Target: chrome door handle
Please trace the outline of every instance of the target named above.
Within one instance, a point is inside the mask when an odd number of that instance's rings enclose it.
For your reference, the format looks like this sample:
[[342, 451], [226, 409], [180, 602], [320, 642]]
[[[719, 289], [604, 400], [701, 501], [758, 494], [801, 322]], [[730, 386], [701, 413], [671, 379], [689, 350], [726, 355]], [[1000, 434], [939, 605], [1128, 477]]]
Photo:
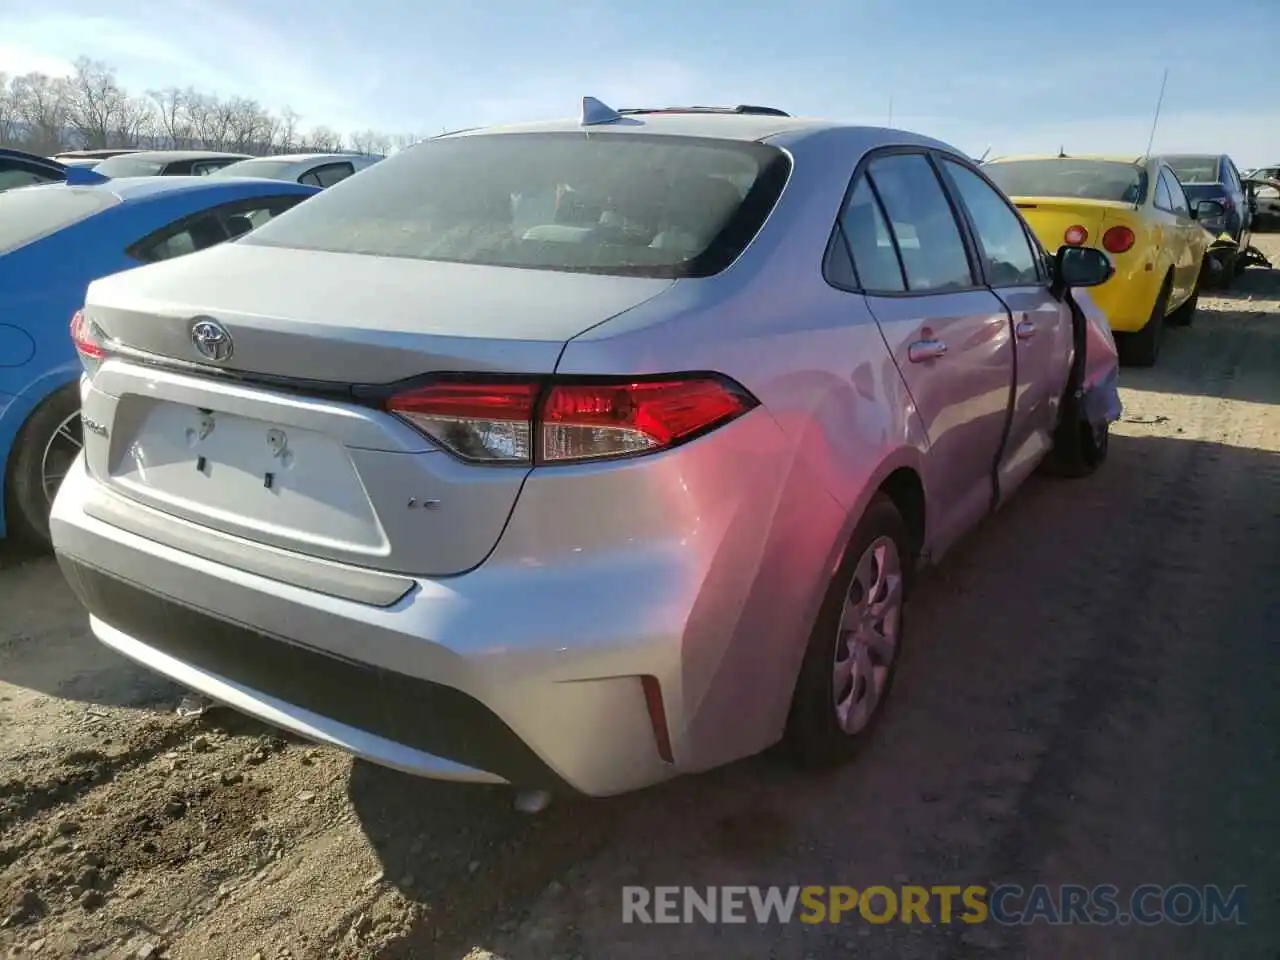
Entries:
[[1034, 322], [1029, 319], [1025, 319], [1016, 325], [1015, 331], [1016, 337], [1021, 340], [1025, 340], [1034, 336], [1036, 329]]
[[908, 348], [908, 360], [913, 363], [919, 363], [942, 358], [947, 353], [947, 347], [944, 342], [934, 339], [915, 341]]

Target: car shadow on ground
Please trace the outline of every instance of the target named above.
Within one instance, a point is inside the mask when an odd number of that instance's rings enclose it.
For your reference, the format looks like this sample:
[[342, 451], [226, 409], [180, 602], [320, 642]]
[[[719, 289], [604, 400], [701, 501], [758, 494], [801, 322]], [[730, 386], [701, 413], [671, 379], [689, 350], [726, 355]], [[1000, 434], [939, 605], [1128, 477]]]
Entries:
[[101, 706], [145, 708], [160, 706], [173, 707], [183, 692], [163, 678], [141, 668], [98, 643], [89, 630], [88, 617], [64, 579], [55, 559], [46, 551], [34, 550], [15, 540], [0, 542], [0, 681], [31, 693]]
[[[1152, 558], [1124, 560], [1097, 561], [1118, 529], [1134, 530], [1145, 555], [1157, 550], [1171, 506], [1156, 495], [1170, 466], [1211, 468], [1225, 476], [1280, 475], [1280, 454], [1175, 437], [1114, 435], [1105, 470], [1085, 481], [1034, 480], [919, 585], [909, 608], [913, 625], [894, 701], [869, 748], [850, 766], [823, 774], [799, 772], [775, 750], [705, 774], [681, 779], [617, 799], [559, 799], [537, 817], [516, 813], [509, 789], [436, 783], [357, 763], [348, 784], [349, 799], [392, 884], [426, 912], [413, 931], [378, 954], [380, 960], [425, 956], [460, 957], [477, 944], [499, 952], [526, 908], [558, 881], [574, 889], [591, 881], [592, 856], [610, 851], [604, 903], [620, 902], [616, 883], [666, 884], [691, 882], [697, 868], [706, 883], [785, 883], [808, 876], [827, 876], [832, 850], [812, 841], [830, 819], [841, 824], [835, 854], [854, 852], [876, 869], [907, 870], [905, 850], [918, 850], [943, 811], [974, 790], [978, 774], [964, 758], [979, 744], [1008, 736], [1005, 706], [1036, 712], [1036, 674], [1024, 661], [1061, 656], [1087, 676], [1107, 673], [1129, 629], [1109, 611], [1081, 607], [1081, 597], [1114, 594], [1117, 582], [1146, 578]], [[1070, 716], [1054, 734], [1057, 746], [1025, 789], [1061, 793], [1079, 773]], [[1032, 640], [1072, 622], [1087, 623], [1067, 638], [1055, 638], [1053, 653], [1009, 656]], [[1080, 711], [1097, 709], [1117, 692], [1095, 679]], [[1007, 597], [1011, 572], [1028, 569], [1037, 576], [1018, 574], [1019, 598], [995, 615], [992, 598]], [[1274, 625], [1259, 621], [1247, 641], [1264, 653], [1273, 642]], [[658, 934], [628, 927], [631, 946]], [[944, 846], [924, 852], [925, 862], [955, 854]], [[1025, 565], [1030, 542], [1039, 543], [1031, 569]], [[740, 870], [771, 879], [742, 880]], [[974, 703], [998, 704], [975, 712]]]
[[[1230, 350], [1237, 356], [1269, 356], [1273, 369], [1280, 371], [1280, 313], [1273, 310], [1250, 312], [1248, 301], [1238, 299], [1230, 304], [1229, 310], [1199, 310], [1191, 327], [1165, 330], [1159, 359], [1153, 368], [1123, 366], [1120, 372], [1120, 386], [1125, 389], [1150, 393], [1190, 396], [1198, 395], [1215, 396], [1223, 391], [1224, 381], [1230, 374], [1212, 374], [1197, 358], [1212, 356], [1218, 338], [1230, 338]], [[1234, 380], [1230, 386], [1233, 399], [1256, 403], [1280, 404], [1280, 375], [1268, 379], [1254, 378], [1246, 385]], [[1249, 271], [1274, 274], [1265, 281], [1278, 289], [1273, 295], [1280, 299], [1280, 271]], [[1147, 422], [1160, 412], [1154, 408], [1140, 412]], [[1243, 287], [1230, 295], [1240, 298], [1248, 296]], [[1125, 409], [1126, 420], [1131, 410]]]

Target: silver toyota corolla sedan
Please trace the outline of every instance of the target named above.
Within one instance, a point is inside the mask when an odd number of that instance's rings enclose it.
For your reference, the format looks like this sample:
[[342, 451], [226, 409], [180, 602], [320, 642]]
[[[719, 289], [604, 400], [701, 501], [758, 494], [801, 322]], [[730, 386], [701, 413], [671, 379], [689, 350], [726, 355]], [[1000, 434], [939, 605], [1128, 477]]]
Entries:
[[1012, 206], [961, 151], [914, 134], [793, 117], [765, 108], [615, 111], [588, 97], [581, 119], [458, 132], [393, 155], [231, 244], [95, 281], [71, 327], [83, 364], [84, 452], [55, 500], [51, 530], [60, 561], [102, 643], [186, 686], [300, 735], [423, 776], [612, 795], [744, 757], [785, 739], [805, 762], [845, 759], [880, 715], [903, 641], [903, 603], [913, 570], [942, 556], [1043, 463], [1079, 477], [1101, 464], [1118, 407], [1115, 348], [1103, 317], [1070, 289], [1108, 279], [1107, 255], [1083, 248], [1046, 254]]

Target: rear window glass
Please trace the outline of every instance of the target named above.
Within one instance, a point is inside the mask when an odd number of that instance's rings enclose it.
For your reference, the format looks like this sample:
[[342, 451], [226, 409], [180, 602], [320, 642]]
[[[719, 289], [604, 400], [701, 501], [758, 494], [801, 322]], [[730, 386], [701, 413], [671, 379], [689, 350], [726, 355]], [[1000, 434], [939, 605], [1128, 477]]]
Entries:
[[994, 162], [983, 166], [984, 173], [1009, 197], [1042, 197], [1071, 198], [1139, 204], [1146, 198], [1147, 176], [1144, 169], [1128, 162], [1052, 159]]
[[1184, 184], [1213, 184], [1219, 182], [1217, 157], [1173, 156], [1164, 158], [1168, 164], [1174, 171], [1180, 182]]
[[76, 223], [119, 203], [119, 198], [102, 189], [58, 186], [47, 187], [39, 186], [0, 193], [0, 255], [9, 252]]
[[159, 175], [165, 166], [164, 161], [141, 159], [126, 155], [106, 159], [95, 168], [95, 172], [111, 178], [121, 178]]
[[657, 277], [706, 276], [726, 267], [752, 240], [778, 198], [790, 168], [786, 153], [765, 144], [727, 140], [592, 132], [543, 134], [487, 134], [429, 141], [380, 162], [315, 197], [245, 238], [244, 243], [369, 255], [578, 272]]
[[210, 172], [208, 176], [223, 177], [252, 177], [272, 179], [293, 179], [291, 172], [298, 165], [292, 161], [255, 160], [235, 162]]
[[61, 179], [46, 171], [39, 171], [33, 168], [16, 166], [8, 168], [0, 168], [0, 192], [21, 187], [45, 183], [55, 182]]

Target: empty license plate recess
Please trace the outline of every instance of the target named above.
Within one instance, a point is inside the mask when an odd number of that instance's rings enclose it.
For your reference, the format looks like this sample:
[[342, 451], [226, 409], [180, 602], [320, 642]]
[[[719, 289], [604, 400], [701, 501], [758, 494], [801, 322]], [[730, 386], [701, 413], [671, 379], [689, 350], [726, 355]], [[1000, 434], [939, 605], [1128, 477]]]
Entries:
[[130, 439], [114, 452], [111, 483], [124, 493], [163, 510], [217, 529], [289, 546], [312, 544], [340, 550], [377, 550], [386, 540], [350, 456], [339, 442], [316, 431], [164, 401], [152, 401]]

